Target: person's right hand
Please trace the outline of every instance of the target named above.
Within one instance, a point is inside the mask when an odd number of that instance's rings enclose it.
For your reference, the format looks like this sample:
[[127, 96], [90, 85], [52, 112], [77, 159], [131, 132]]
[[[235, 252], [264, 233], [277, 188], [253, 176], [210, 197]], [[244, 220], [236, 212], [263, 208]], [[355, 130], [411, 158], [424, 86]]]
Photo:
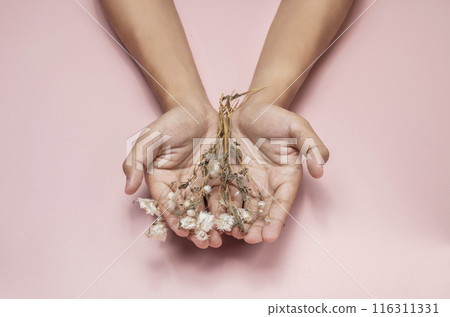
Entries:
[[[198, 239], [186, 229], [178, 228], [178, 220], [168, 208], [168, 193], [171, 191], [169, 187], [172, 181], [178, 184], [186, 181], [193, 173], [193, 138], [200, 138], [215, 137], [217, 130], [217, 113], [209, 104], [202, 112], [202, 116], [196, 116], [197, 124], [181, 107], [176, 107], [168, 111], [146, 128], [151, 130], [144, 130], [132, 150], [123, 164], [123, 169], [127, 179], [125, 192], [130, 195], [135, 193], [140, 186], [144, 175], [151, 197], [159, 203], [162, 214], [167, 224], [177, 235], [189, 238], [198, 248], [221, 247], [222, 241], [219, 233], [213, 229], [208, 240], [202, 241]], [[139, 141], [147, 138], [155, 131], [161, 132], [165, 136], [171, 136], [168, 140], [161, 144], [157, 144], [159, 137], [145, 143], [143, 148], [138, 148]], [[147, 163], [146, 147], [157, 145], [151, 152], [154, 158], [149, 158]], [[189, 189], [180, 190], [180, 195], [183, 199], [183, 192], [190, 193]], [[152, 164], [153, 168], [149, 174], [149, 164]], [[205, 209], [205, 205], [201, 205], [197, 208]], [[170, 153], [166, 152], [170, 145]]]

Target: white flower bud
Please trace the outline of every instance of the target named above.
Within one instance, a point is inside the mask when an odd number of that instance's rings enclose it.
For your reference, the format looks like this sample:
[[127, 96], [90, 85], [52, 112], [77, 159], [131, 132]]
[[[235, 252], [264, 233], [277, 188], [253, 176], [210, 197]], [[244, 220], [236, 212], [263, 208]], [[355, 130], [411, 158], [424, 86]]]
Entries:
[[204, 231], [202, 230], [198, 230], [196, 233], [196, 238], [199, 240], [204, 241], [208, 239], [209, 238], [208, 234]]
[[178, 198], [178, 193], [174, 192], [169, 192], [168, 196], [167, 196], [169, 201], [168, 204], [168, 209], [172, 211], [175, 210], [177, 204]]
[[211, 161], [208, 165], [208, 169], [209, 177], [213, 179], [217, 178], [218, 174], [219, 176], [220, 169], [220, 165], [218, 161], [214, 160], [215, 161]]
[[214, 222], [214, 217], [215, 216], [205, 211], [201, 211], [198, 216], [197, 221], [197, 228], [206, 232], [208, 232], [212, 229]]
[[271, 221], [270, 217], [267, 215], [264, 220], [265, 220], [266, 223], [270, 223]]
[[219, 176], [219, 172], [217, 171], [213, 171], [215, 170], [209, 172], [209, 177], [212, 179], [214, 179], [218, 177]]
[[249, 210], [242, 208], [238, 208], [238, 211], [242, 219], [245, 223], [250, 223], [253, 219], [252, 215]]
[[190, 230], [195, 229], [196, 226], [195, 219], [189, 216], [185, 217], [180, 220], [180, 227], [186, 229]]
[[155, 200], [151, 199], [138, 198], [137, 201], [138, 203], [139, 201], [139, 206], [140, 208], [145, 210], [146, 212], [146, 214], [155, 215], [159, 215], [160, 213], [156, 205], [157, 203]]
[[187, 210], [186, 214], [188, 215], [186, 216], [193, 217], [195, 216], [195, 210], [191, 209], [190, 209], [188, 210]]
[[227, 231], [231, 231], [234, 224], [234, 217], [228, 214], [224, 213], [217, 217], [216, 220], [216, 225], [218, 230]]
[[186, 208], [186, 209], [190, 207], [191, 202], [189, 200], [185, 200], [183, 204], [184, 208]]
[[174, 201], [176, 201], [178, 199], [178, 195], [174, 192], [169, 192], [168, 196], [167, 196], [169, 200]]
[[167, 229], [164, 223], [159, 222], [154, 224], [149, 228], [149, 229], [146, 234], [149, 238], [161, 241], [165, 241], [165, 240], [167, 236]]
[[219, 176], [219, 172], [218, 171], [214, 171], [214, 170], [210, 172], [209, 175], [211, 179], [214, 179], [218, 177]]
[[265, 205], [265, 202], [263, 201], [259, 201], [258, 204], [258, 209], [263, 209]]
[[211, 186], [209, 185], [205, 185], [203, 188], [203, 189], [206, 194], [209, 194], [211, 191]]

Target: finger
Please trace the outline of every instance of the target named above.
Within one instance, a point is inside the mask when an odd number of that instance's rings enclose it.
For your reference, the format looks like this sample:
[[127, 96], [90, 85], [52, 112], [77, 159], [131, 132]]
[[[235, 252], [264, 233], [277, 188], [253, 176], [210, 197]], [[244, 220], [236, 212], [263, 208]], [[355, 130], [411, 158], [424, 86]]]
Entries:
[[[201, 240], [197, 238], [195, 232], [191, 231], [190, 231], [189, 235], [189, 239], [199, 248], [204, 249], [208, 248], [210, 246], [214, 247], [218, 247], [222, 244], [222, 240], [219, 234], [213, 229], [209, 232], [209, 238], [205, 240]], [[197, 208], [200, 211], [206, 210], [206, 207], [202, 199], [200, 203]]]
[[206, 240], [204, 241], [200, 240], [195, 237], [195, 235], [188, 235], [190, 236], [186, 237], [189, 241], [193, 242], [195, 246], [201, 249], [207, 249], [209, 245], [208, 244]]
[[[258, 202], [260, 201], [259, 196], [256, 195], [254, 196], [249, 195], [247, 198], [247, 200], [244, 205], [244, 207], [251, 211], [257, 211], [258, 209]], [[259, 212], [258, 213], [259, 215]]]
[[127, 194], [131, 194], [135, 193], [141, 184], [144, 174], [144, 172], [151, 173], [153, 166], [152, 165], [159, 148], [171, 136], [163, 135], [158, 131], [154, 131], [148, 126], [142, 130], [133, 147], [129, 154], [127, 156], [123, 164], [123, 169], [127, 177], [125, 191]]
[[[301, 175], [300, 177], [294, 177], [288, 182], [281, 184], [276, 190], [273, 196], [272, 202], [270, 207], [269, 214], [270, 222], [264, 224], [262, 230], [263, 240], [266, 242], [274, 242], [279, 236], [284, 226], [287, 217], [294, 202], [297, 191], [300, 184]], [[301, 174], [301, 168], [299, 172]]]
[[[219, 233], [216, 229], [212, 228], [210, 232], [209, 233], [209, 239], [205, 241], [207, 241], [209, 242], [209, 246], [216, 248], [220, 247], [222, 244], [222, 239]], [[210, 205], [209, 207], [209, 203], [211, 196], [207, 200], [208, 204], [208, 208], [210, 212], [216, 216], [218, 215], [212, 211]], [[201, 210], [207, 210], [207, 206], [206, 206], [203, 201], [200, 205]], [[211, 192], [212, 194], [212, 189]]]
[[[229, 189], [231, 196], [231, 201], [232, 205], [236, 208], [242, 208], [243, 206], [243, 200], [238, 189], [234, 186], [230, 186]], [[237, 239], [242, 239], [244, 238], [246, 233], [241, 231], [237, 226], [232, 229], [231, 234], [231, 235]], [[247, 232], [250, 226], [245, 224], [244, 223], [244, 228]]]
[[[178, 223], [179, 219], [174, 215], [173, 211], [173, 207], [167, 197], [167, 196], [170, 191], [170, 187], [163, 183], [151, 183], [151, 179], [152, 175], [146, 174], [146, 180], [149, 190], [151, 197], [157, 200], [160, 207], [160, 211], [162, 216], [165, 220], [169, 228], [176, 234], [181, 237], [187, 237], [189, 234], [189, 230], [178, 227]], [[181, 191], [180, 195], [183, 193]]]
[[324, 145], [320, 147], [318, 146], [314, 146], [310, 147], [308, 151], [306, 156], [307, 168], [311, 176], [315, 178], [319, 178], [323, 176], [325, 160], [324, 159], [324, 154], [326, 157], [328, 161], [329, 153], [325, 146]]
[[[258, 211], [258, 219], [249, 227], [248, 232], [243, 239], [248, 243], [253, 244], [263, 242], [262, 229], [265, 223], [263, 215], [267, 214], [267, 212], [259, 212], [258, 207], [259, 198], [249, 196], [247, 201], [245, 205], [246, 208], [252, 211]], [[263, 207], [268, 210], [270, 209], [270, 206]]]
[[[232, 230], [230, 234], [232, 236], [237, 239], [244, 239], [244, 238], [246, 234], [240, 230], [236, 225]], [[246, 224], [244, 224], [244, 228], [247, 230], [249, 229], [250, 225]]]
[[[210, 196], [208, 199], [208, 207], [212, 214], [216, 217], [225, 212], [225, 211], [221, 203], [220, 204], [221, 199], [220, 192], [220, 186], [213, 186], [211, 191]], [[222, 245], [222, 241], [221, 234], [224, 232], [213, 229], [215, 233], [212, 233], [210, 239], [210, 245], [213, 247], [219, 247]], [[230, 232], [224, 231], [227, 234], [231, 234]]]
[[166, 223], [171, 230], [176, 234], [181, 237], [187, 237], [190, 233], [188, 229], [180, 228], [178, 225], [179, 219], [173, 213], [173, 211], [170, 204], [172, 204], [166, 200], [162, 203], [162, 210], [161, 208], [162, 217], [165, 219]]
[[[238, 189], [233, 186], [234, 187], [230, 187], [230, 192], [232, 199], [232, 205], [237, 208], [242, 208], [242, 203], [243, 201], [241, 196], [236, 193], [239, 193]], [[239, 227], [238, 226], [234, 226], [230, 232], [224, 232], [228, 235], [230, 235], [237, 239], [242, 239], [244, 238], [246, 233], [241, 231]], [[250, 228], [250, 224], [244, 224], [244, 228], [246, 232]]]
[[234, 206], [237, 208], [242, 208], [243, 206], [243, 199], [239, 189], [234, 186], [229, 186], [229, 188], [231, 196], [233, 206]]
[[297, 148], [301, 153], [301, 154], [307, 158], [307, 167], [311, 176], [315, 178], [320, 178], [323, 174], [323, 165], [329, 160], [329, 151], [308, 122], [302, 117], [298, 116], [297, 119], [292, 122], [290, 126], [290, 130], [293, 137], [297, 138]]
[[126, 176], [126, 180], [125, 191], [126, 194], [131, 195], [135, 193], [137, 191], [141, 184], [143, 179], [144, 173], [143, 171], [129, 165], [127, 165], [126, 160], [123, 164], [123, 170]]
[[208, 201], [208, 207], [212, 214], [213, 214], [217, 217], [226, 211], [224, 209], [220, 202], [221, 201], [220, 192], [220, 186], [213, 186], [211, 190], [210, 196], [207, 201]]
[[199, 240], [194, 234], [189, 236], [191, 240], [198, 248], [203, 249], [207, 249], [209, 245], [209, 243], [208, 239], [206, 240]]
[[319, 178], [323, 176], [323, 165], [318, 163], [311, 159], [307, 159], [307, 168], [311, 176], [315, 178]]
[[259, 218], [249, 227], [248, 232], [244, 237], [244, 241], [250, 244], [254, 244], [259, 243], [263, 241], [262, 229], [265, 224], [265, 222], [263, 218]]
[[209, 246], [213, 247], [214, 248], [219, 248], [222, 244], [222, 239], [219, 232], [218, 231], [213, 229], [211, 232], [209, 240], [210, 240]]
[[175, 232], [178, 236], [182, 237], [186, 237], [190, 234], [189, 230], [183, 228], [179, 228], [178, 224], [179, 220], [170, 210], [167, 210], [163, 212], [162, 217], [165, 219], [166, 223], [171, 230]]

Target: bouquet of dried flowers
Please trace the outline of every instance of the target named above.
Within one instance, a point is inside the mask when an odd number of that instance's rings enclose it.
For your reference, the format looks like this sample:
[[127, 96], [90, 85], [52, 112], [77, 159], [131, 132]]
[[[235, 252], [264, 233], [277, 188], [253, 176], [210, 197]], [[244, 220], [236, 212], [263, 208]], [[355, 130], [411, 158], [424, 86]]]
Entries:
[[[230, 117], [247, 99], [251, 95], [261, 89], [247, 91], [243, 93], [234, 93], [220, 97], [218, 129], [215, 143], [202, 155], [200, 160], [194, 167], [192, 174], [186, 181], [178, 185], [172, 181], [165, 205], [168, 206], [164, 212], [172, 212], [179, 220], [177, 226], [192, 231], [199, 240], [205, 240], [209, 238], [210, 231], [214, 228], [221, 231], [231, 231], [236, 225], [242, 233], [247, 233], [244, 224], [252, 224], [263, 210], [265, 205], [261, 192], [249, 173], [249, 169], [243, 162], [243, 154], [238, 143], [231, 136], [231, 124]], [[158, 201], [151, 199], [139, 198], [137, 201], [142, 209], [148, 214], [159, 217], [150, 227], [147, 232], [148, 237], [164, 241], [167, 235], [167, 229]], [[200, 210], [200, 203], [210, 197], [212, 181], [217, 182], [218, 178], [220, 183], [219, 196], [219, 202], [225, 212], [216, 216], [206, 210]], [[230, 190], [230, 185], [234, 185], [238, 190], [234, 195], [240, 195], [245, 205], [249, 195], [259, 198], [257, 210], [251, 210], [232, 205], [232, 194]], [[181, 191], [186, 191], [190, 191], [182, 202]], [[265, 221], [270, 223], [270, 218], [267, 214]]]

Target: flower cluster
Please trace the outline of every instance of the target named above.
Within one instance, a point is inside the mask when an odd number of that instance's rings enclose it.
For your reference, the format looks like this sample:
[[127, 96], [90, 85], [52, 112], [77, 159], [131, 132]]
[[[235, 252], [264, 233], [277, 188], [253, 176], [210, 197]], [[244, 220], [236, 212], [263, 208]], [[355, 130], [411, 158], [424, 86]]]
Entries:
[[148, 214], [154, 216], [154, 215], [159, 216], [160, 216], [160, 212], [158, 208], [157, 207], [157, 203], [155, 200], [151, 199], [138, 198], [137, 201], [139, 204], [140, 208], [145, 210], [147, 215]]
[[147, 236], [150, 238], [152, 238], [161, 241], [165, 241], [165, 240], [167, 236], [167, 228], [164, 222], [159, 222], [159, 221], [151, 225], [147, 232]]
[[[239, 98], [243, 96], [247, 98], [252, 91], [241, 94], [233, 94], [221, 97], [219, 111], [219, 125], [215, 143], [202, 155], [199, 163], [195, 165], [191, 176], [184, 182], [177, 184], [173, 182], [169, 185], [170, 190], [163, 204], [167, 208], [161, 212], [156, 200], [139, 198], [137, 201], [142, 209], [148, 214], [158, 217], [157, 221], [148, 229], [147, 236], [164, 242], [167, 234], [166, 224], [161, 216], [166, 212], [171, 213], [178, 218], [178, 227], [188, 230], [199, 240], [208, 240], [212, 230], [230, 232], [234, 227], [238, 227], [241, 232], [246, 233], [245, 224], [251, 224], [258, 219], [263, 219], [270, 223], [270, 216], [267, 212], [264, 219], [265, 203], [261, 192], [249, 173], [248, 169], [243, 162], [243, 155], [238, 143], [231, 139], [231, 122], [229, 118], [234, 111], [240, 106]], [[214, 180], [215, 185], [220, 179], [219, 192], [219, 201], [223, 211], [218, 217], [201, 207], [203, 202], [210, 197], [212, 189], [210, 182]], [[257, 210], [235, 207], [232, 203], [231, 186], [238, 189], [234, 195], [241, 196], [244, 206], [249, 198], [258, 199]], [[236, 162], [231, 162], [231, 157], [235, 158]], [[201, 179], [200, 185], [196, 180]]]
[[155, 239], [161, 241], [165, 241], [167, 234], [167, 228], [161, 212], [156, 201], [152, 199], [143, 198], [139, 198], [135, 201], [138, 202], [140, 208], [145, 210], [146, 214], [153, 216], [158, 216], [157, 220], [148, 228], [146, 235], [150, 238]]
[[[245, 208], [233, 208], [235, 215], [223, 213], [216, 217], [206, 210], [196, 211], [195, 204], [195, 200], [192, 195], [181, 204], [177, 201], [179, 196], [177, 192], [169, 192], [167, 202], [168, 206], [167, 210], [172, 210], [177, 209], [177, 212], [182, 214], [177, 225], [181, 228], [189, 230], [195, 234], [196, 238], [203, 241], [208, 239], [211, 231], [213, 228], [220, 231], [230, 232], [236, 224], [240, 221], [251, 224], [256, 214]], [[150, 227], [147, 232], [147, 236], [163, 242], [167, 235], [167, 228], [162, 216], [161, 210], [157, 207], [157, 202], [152, 199], [138, 198], [137, 201], [141, 209], [145, 210], [147, 214], [158, 216], [158, 218]]]

